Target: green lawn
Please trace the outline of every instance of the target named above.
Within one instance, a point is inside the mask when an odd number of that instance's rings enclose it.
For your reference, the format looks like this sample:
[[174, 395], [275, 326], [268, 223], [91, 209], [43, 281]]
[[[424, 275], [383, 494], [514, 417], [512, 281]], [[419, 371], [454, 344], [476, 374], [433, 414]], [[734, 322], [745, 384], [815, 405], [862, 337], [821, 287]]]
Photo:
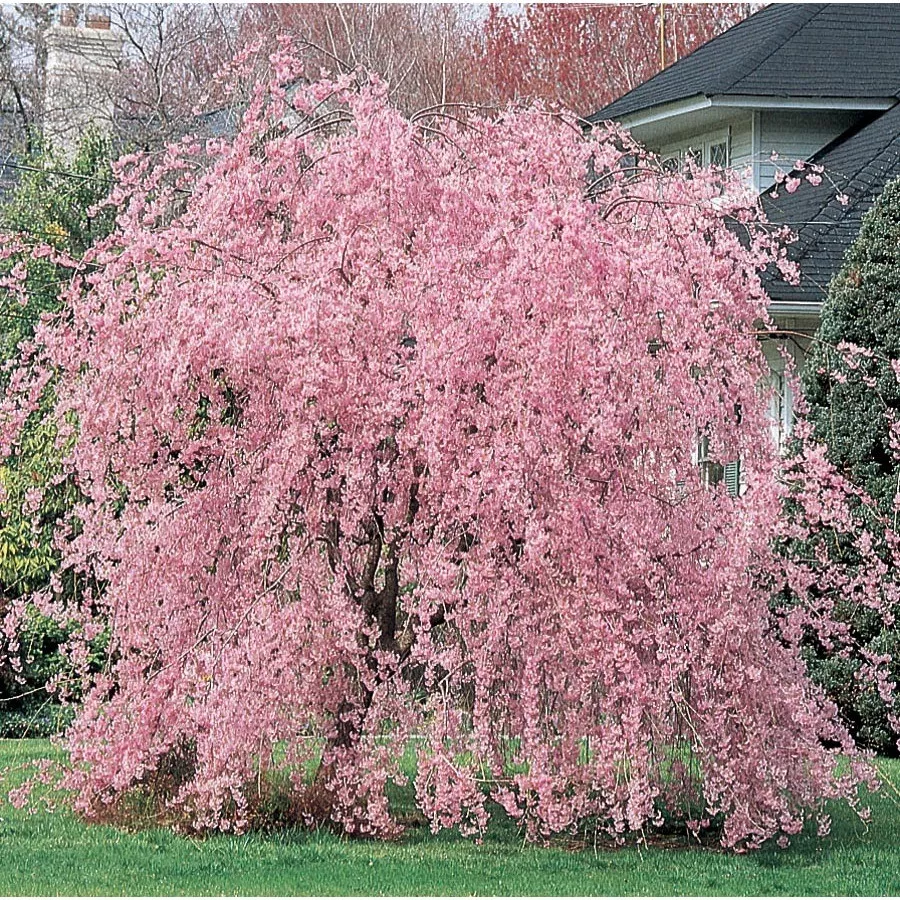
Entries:
[[[4, 803], [0, 809], [0, 895], [176, 895], [180, 894], [313, 895], [627, 894], [638, 895], [900, 895], [900, 805], [886, 794], [872, 798], [873, 820], [868, 829], [845, 810], [835, 809], [832, 836], [823, 840], [805, 836], [785, 851], [772, 848], [742, 856], [701, 848], [603, 850], [524, 847], [515, 829], [498, 823], [480, 846], [451, 834], [433, 836], [425, 829], [411, 829], [401, 842], [391, 844], [343, 839], [325, 832], [184, 839], [163, 831], [128, 833], [113, 828], [83, 825], [64, 810], [26, 814]], [[48, 752], [45, 741], [0, 741], [0, 769]], [[891, 760], [878, 765], [893, 784], [900, 785], [900, 763]]]

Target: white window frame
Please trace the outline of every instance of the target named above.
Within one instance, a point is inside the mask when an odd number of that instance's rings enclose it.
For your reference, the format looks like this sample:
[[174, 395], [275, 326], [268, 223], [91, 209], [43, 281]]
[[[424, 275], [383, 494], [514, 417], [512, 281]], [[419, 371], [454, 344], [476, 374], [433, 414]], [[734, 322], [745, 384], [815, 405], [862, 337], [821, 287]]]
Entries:
[[689, 155], [697, 154], [700, 164], [705, 167], [712, 165], [712, 153], [714, 148], [724, 144], [726, 160], [724, 168], [729, 168], [732, 162], [731, 133], [731, 126], [696, 136], [688, 140], [664, 147], [660, 152], [660, 156], [663, 166], [672, 167], [673, 163], [677, 163], [677, 168], [681, 168]]

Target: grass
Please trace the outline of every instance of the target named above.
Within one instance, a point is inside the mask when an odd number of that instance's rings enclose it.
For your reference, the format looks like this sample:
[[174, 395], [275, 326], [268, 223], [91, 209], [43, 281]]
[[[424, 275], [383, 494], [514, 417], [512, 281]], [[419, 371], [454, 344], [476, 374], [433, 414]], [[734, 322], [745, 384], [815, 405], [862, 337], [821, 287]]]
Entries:
[[[804, 835], [786, 850], [768, 849], [742, 856], [696, 847], [572, 851], [561, 847], [524, 847], [515, 827], [497, 822], [481, 846], [452, 834], [431, 835], [426, 828], [410, 829], [402, 841], [391, 843], [344, 839], [327, 832], [292, 832], [271, 835], [217, 836], [195, 841], [158, 830], [130, 833], [109, 827], [83, 825], [66, 810], [18, 812], [4, 802], [0, 809], [0, 895], [380, 895], [900, 895], [900, 798], [885, 792], [870, 799], [874, 818], [867, 828], [845, 809], [833, 809], [833, 832], [826, 840]], [[47, 741], [0, 741], [0, 769], [49, 753]], [[894, 785], [900, 785], [900, 761], [879, 761], [879, 768]]]

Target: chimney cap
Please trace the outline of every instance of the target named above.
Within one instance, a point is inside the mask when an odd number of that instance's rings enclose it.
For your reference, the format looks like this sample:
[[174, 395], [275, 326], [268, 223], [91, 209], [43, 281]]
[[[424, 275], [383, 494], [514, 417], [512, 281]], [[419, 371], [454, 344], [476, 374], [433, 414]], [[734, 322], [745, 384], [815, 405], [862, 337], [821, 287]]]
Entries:
[[91, 29], [100, 30], [110, 30], [110, 15], [106, 12], [89, 10], [86, 14], [86, 27]]

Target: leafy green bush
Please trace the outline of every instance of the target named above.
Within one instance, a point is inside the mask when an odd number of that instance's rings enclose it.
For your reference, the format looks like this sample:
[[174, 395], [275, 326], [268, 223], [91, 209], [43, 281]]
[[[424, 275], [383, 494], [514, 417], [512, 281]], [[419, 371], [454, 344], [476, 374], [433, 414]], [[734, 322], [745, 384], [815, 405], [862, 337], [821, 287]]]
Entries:
[[[822, 322], [803, 374], [803, 387], [815, 436], [827, 446], [829, 458], [853, 483], [864, 489], [877, 502], [880, 512], [897, 529], [899, 513], [894, 501], [900, 487], [900, 476], [891, 447], [891, 426], [900, 416], [900, 383], [890, 361], [900, 359], [900, 179], [889, 184], [863, 221], [859, 236], [846, 255], [841, 269], [829, 287], [822, 315]], [[873, 688], [862, 689], [856, 676], [862, 664], [861, 658], [843, 659], [830, 655], [820, 646], [811, 644], [807, 649], [811, 672], [839, 707], [859, 742], [880, 752], [897, 754], [897, 737], [889, 717], [900, 709], [890, 709]], [[886, 627], [869, 611], [848, 600], [841, 614], [862, 651], [891, 656], [891, 678], [900, 682], [900, 631], [896, 626]], [[859, 516], [858, 527], [869, 531], [876, 547], [884, 543], [883, 529], [877, 521]], [[865, 354], [849, 353], [846, 344], [865, 349]]]
[[46, 695], [39, 701], [32, 701], [24, 703], [13, 709], [4, 709], [0, 704], [0, 739], [49, 738], [61, 733], [72, 720], [74, 713], [74, 708], [53, 702]]
[[[93, 208], [108, 194], [111, 184], [111, 151], [108, 139], [96, 132], [86, 134], [73, 160], [66, 160], [48, 149], [39, 150], [25, 161], [22, 177], [13, 196], [0, 211], [0, 229], [18, 236], [23, 249], [0, 263], [0, 275], [8, 275], [16, 265], [26, 265], [25, 305], [14, 291], [0, 288], [0, 364], [0, 389], [5, 388], [12, 368], [21, 360], [20, 345], [31, 337], [42, 314], [58, 310], [60, 291], [70, 274], [50, 258], [32, 258], [28, 249], [43, 243], [76, 258], [113, 227], [113, 213]], [[0, 461], [0, 617], [9, 602], [47, 586], [59, 563], [53, 541], [56, 522], [73, 506], [78, 494], [71, 480], [62, 477], [56, 427], [48, 415], [54, 400], [52, 383], [46, 388], [40, 408], [28, 418], [14, 452]], [[62, 674], [64, 662], [58, 648], [67, 635], [32, 609], [21, 640], [18, 675], [9, 662], [0, 662], [0, 736], [43, 735], [57, 731], [64, 716], [42, 689], [49, 679]]]

